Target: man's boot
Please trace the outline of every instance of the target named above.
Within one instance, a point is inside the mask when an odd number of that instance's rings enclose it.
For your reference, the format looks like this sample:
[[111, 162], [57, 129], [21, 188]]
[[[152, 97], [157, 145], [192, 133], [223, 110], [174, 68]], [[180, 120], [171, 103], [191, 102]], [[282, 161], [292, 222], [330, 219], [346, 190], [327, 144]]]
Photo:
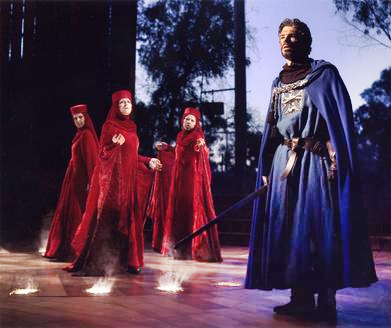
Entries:
[[302, 288], [291, 288], [291, 301], [284, 305], [274, 307], [273, 311], [278, 314], [284, 315], [299, 316], [307, 316], [313, 314], [315, 310], [315, 303], [314, 296], [312, 292], [306, 289]]
[[317, 313], [320, 320], [326, 320], [324, 321], [334, 322], [337, 320], [336, 299], [335, 294], [336, 296], [336, 289], [326, 288], [319, 291], [317, 302]]

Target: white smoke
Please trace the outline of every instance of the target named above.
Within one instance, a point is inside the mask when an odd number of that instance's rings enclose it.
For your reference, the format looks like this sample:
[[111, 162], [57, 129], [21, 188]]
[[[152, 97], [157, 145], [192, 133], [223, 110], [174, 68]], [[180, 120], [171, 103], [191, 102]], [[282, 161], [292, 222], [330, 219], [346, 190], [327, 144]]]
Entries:
[[39, 291], [38, 286], [38, 285], [31, 276], [22, 276], [17, 278], [17, 286], [20, 287], [13, 290], [8, 294], [10, 295], [26, 295], [38, 292]]
[[157, 289], [163, 291], [171, 293], [177, 293], [183, 291], [182, 285], [185, 281], [190, 279], [194, 271], [194, 269], [184, 261], [179, 261], [171, 259], [167, 259], [167, 263], [161, 270], [161, 275], [158, 280], [158, 285]]
[[54, 210], [50, 210], [42, 219], [42, 224], [41, 231], [37, 247], [38, 251], [41, 255], [45, 255], [47, 245], [50, 228], [51, 222], [54, 214]]

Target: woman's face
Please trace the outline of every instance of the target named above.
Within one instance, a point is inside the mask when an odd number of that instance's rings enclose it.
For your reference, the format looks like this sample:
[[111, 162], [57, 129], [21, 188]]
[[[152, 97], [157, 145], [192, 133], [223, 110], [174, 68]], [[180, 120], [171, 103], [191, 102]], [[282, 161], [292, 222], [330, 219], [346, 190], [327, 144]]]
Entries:
[[82, 113], [78, 113], [73, 115], [73, 119], [74, 123], [77, 128], [82, 128], [85, 124], [85, 118], [83, 114]]
[[132, 110], [132, 104], [130, 99], [128, 98], [121, 98], [118, 104], [119, 110], [123, 116], [124, 115], [127, 116], [131, 114]]
[[196, 117], [193, 115], [190, 114], [186, 116], [183, 121], [183, 129], [187, 131], [189, 131], [193, 129], [196, 125]]

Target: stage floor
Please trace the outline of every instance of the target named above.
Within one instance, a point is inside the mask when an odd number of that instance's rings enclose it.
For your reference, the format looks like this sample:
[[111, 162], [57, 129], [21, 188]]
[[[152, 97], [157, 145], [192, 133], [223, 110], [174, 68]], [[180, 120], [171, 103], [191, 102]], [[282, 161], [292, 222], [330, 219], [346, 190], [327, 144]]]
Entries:
[[[116, 276], [111, 294], [104, 296], [93, 296], [85, 291], [98, 281], [98, 277], [76, 277], [62, 270], [64, 263], [51, 262], [35, 254], [9, 253], [5, 250], [0, 251], [0, 327], [37, 327], [41, 328], [54, 327], [113, 327], [239, 327], [391, 327], [391, 253], [383, 251], [374, 253], [379, 282], [366, 289], [345, 289], [337, 292], [338, 321], [336, 325], [306, 321], [273, 314], [272, 307], [289, 302], [289, 291], [272, 291], [246, 290], [243, 286], [248, 252], [244, 247], [223, 247], [224, 262], [220, 264], [185, 261], [175, 261], [148, 250], [145, 253], [145, 270], [139, 275], [124, 274]], [[159, 279], [167, 272], [179, 272], [184, 275], [183, 292], [175, 294], [160, 291], [156, 289]], [[30, 279], [35, 283], [39, 291], [29, 295], [8, 295], [14, 289], [24, 287]], [[232, 287], [218, 286], [217, 282], [237, 282], [242, 286]]]

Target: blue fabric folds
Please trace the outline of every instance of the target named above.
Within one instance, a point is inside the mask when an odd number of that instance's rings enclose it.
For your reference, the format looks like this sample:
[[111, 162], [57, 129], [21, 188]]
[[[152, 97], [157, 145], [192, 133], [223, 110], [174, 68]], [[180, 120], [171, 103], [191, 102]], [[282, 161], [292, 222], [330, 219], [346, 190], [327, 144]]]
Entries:
[[[269, 175], [270, 181], [267, 196], [254, 202], [249, 255], [245, 287], [267, 290], [275, 288], [281, 289], [304, 286], [312, 289], [327, 287], [338, 289], [346, 287], [365, 287], [377, 281], [372, 255], [368, 240], [366, 218], [361, 206], [352, 110], [349, 96], [336, 68], [328, 62], [311, 60], [312, 71], [305, 79], [309, 81], [297, 97], [300, 110], [284, 112], [280, 96], [278, 102], [278, 131], [286, 138], [315, 136], [321, 139], [330, 139], [336, 151], [338, 174], [336, 181], [327, 180], [327, 171], [329, 164], [329, 156], [320, 156], [308, 151], [300, 152], [294, 169], [286, 179], [280, 179], [291, 150], [285, 145], [279, 145], [275, 151], [270, 170], [267, 161], [267, 151], [269, 147], [271, 126], [266, 124], [261, 144], [256, 187], [262, 187], [262, 175]], [[272, 87], [281, 86], [280, 80], [276, 79]], [[273, 105], [271, 100], [269, 113]]]

